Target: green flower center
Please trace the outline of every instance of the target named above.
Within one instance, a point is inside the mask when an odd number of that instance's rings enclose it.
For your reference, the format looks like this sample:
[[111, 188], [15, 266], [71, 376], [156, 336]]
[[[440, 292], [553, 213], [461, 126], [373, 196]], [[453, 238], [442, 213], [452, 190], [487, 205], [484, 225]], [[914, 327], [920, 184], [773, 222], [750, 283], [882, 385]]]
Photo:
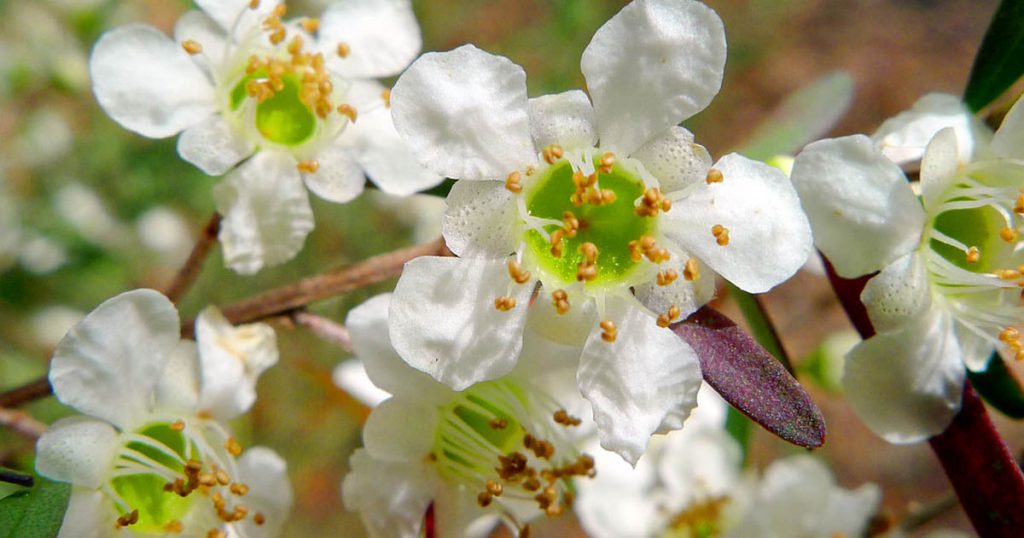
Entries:
[[[305, 142], [314, 134], [317, 124], [317, 116], [301, 99], [302, 83], [297, 74], [288, 73], [280, 76], [282, 86], [270, 96], [262, 100], [257, 100], [255, 115], [256, 128], [265, 139], [282, 145], [295, 146]], [[246, 97], [250, 97], [248, 90], [249, 82], [258, 81], [267, 77], [266, 71], [259, 70], [243, 78], [233, 89], [231, 95], [231, 109], [237, 111]]]
[[1004, 258], [1005, 251], [1012, 250], [1012, 246], [1000, 238], [1000, 230], [1005, 226], [1004, 219], [996, 210], [990, 207], [981, 207], [972, 209], [952, 210], [940, 213], [933, 222], [933, 229], [968, 246], [977, 248], [979, 253], [976, 261], [972, 263], [962, 250], [935, 239], [930, 239], [930, 246], [933, 251], [960, 268], [974, 272], [989, 272]]
[[[180, 522], [192, 507], [195, 497], [191, 495], [183, 497], [164, 490], [168, 480], [164, 477], [148, 471], [135, 474], [113, 478], [111, 485], [117, 494], [133, 509], [138, 511], [138, 521], [130, 525], [133, 531], [142, 534], [162, 535], [168, 533], [167, 526], [176, 521]], [[146, 427], [137, 433], [150, 439], [151, 443], [131, 442], [125, 447], [129, 451], [133, 451], [142, 456], [139, 460], [146, 458], [161, 466], [178, 473], [184, 473], [185, 446], [186, 440], [182, 433], [174, 431], [166, 424], [157, 424]], [[181, 461], [172, 457], [166, 451], [179, 455]], [[164, 451], [156, 447], [162, 446]]]

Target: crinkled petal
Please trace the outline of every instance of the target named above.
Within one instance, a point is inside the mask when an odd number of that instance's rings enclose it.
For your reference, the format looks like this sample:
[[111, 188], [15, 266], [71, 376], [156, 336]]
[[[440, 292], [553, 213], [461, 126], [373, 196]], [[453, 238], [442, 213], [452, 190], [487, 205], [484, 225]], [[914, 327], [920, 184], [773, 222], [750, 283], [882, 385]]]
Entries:
[[182, 158], [198, 167], [206, 174], [216, 176], [226, 173], [239, 162], [253, 153], [255, 147], [250, 141], [235, 130], [220, 114], [210, 116], [204, 120], [186, 129], [179, 138], [177, 146], [179, 154]]
[[511, 172], [536, 163], [536, 153], [531, 140], [524, 69], [505, 58], [489, 54], [469, 44], [449, 52], [425, 54], [415, 61], [396, 83], [391, 94], [392, 110], [395, 126], [423, 164], [438, 174], [458, 179], [503, 179]]
[[47, 429], [36, 443], [36, 468], [38, 473], [53, 480], [65, 482], [93, 489], [99, 488], [108, 479], [118, 452], [120, 437], [116, 430], [108, 423], [83, 416], [73, 416], [58, 420]]
[[824, 253], [841, 277], [852, 278], [876, 271], [913, 250], [920, 240], [925, 218], [924, 212], [901, 170], [878, 152], [867, 137], [857, 135], [819, 141], [808, 145], [796, 159], [791, 177], [813, 229], [815, 246]]
[[386, 462], [373, 459], [365, 449], [356, 449], [350, 460], [350, 472], [344, 479], [342, 486], [343, 501], [347, 509], [358, 511], [371, 537], [390, 538], [415, 538], [419, 536], [427, 509], [438, 486], [438, 479], [433, 469], [418, 462]]
[[503, 182], [493, 181], [457, 181], [450, 191], [446, 201], [448, 206], [442, 221], [442, 233], [448, 248], [460, 257], [503, 258], [511, 254], [517, 245], [516, 232], [518, 214], [515, 196], [503, 186]]
[[682, 127], [672, 127], [660, 136], [649, 141], [630, 155], [641, 162], [647, 171], [654, 175], [659, 181], [662, 192], [669, 193], [693, 186], [705, 181], [713, 160], [705, 147], [694, 142], [694, 135]]
[[259, 24], [274, 11], [277, 5], [282, 3], [282, 0], [261, 0], [256, 9], [250, 8], [250, 0], [196, 0], [196, 4], [207, 14], [226, 32], [233, 32], [237, 35], [244, 34], [246, 30]]
[[189, 40], [199, 43], [202, 48], [201, 54], [195, 57], [201, 66], [210, 62], [217, 63], [223, 60], [227, 36], [224, 29], [205, 13], [198, 10], [189, 10], [182, 14], [175, 24], [173, 33], [175, 42], [180, 46], [184, 41]]
[[[332, 3], [320, 18], [319, 40], [330, 69], [347, 78], [381, 78], [398, 74], [415, 59], [422, 45], [420, 30], [410, 0], [347, 0]], [[340, 42], [349, 46], [349, 52], [343, 59], [336, 53]]]
[[179, 320], [177, 311], [168, 299], [156, 291], [141, 289], [121, 294], [101, 304], [70, 330], [57, 346], [50, 368], [49, 379], [59, 400], [83, 413], [106, 420], [123, 429], [133, 426], [138, 418], [148, 412], [153, 391], [169, 358], [179, 341]]
[[415, 401], [413, 393], [402, 392], [410, 397], [389, 399], [383, 402], [371, 412], [363, 428], [363, 442], [368, 453], [375, 459], [383, 461], [398, 461], [413, 462], [422, 461], [432, 452], [438, 420], [436, 407]]
[[689, 346], [670, 331], [659, 327], [646, 313], [623, 299], [611, 298], [606, 306], [605, 318], [614, 322], [617, 328], [617, 339], [612, 343], [603, 341], [601, 327], [595, 326], [584, 347], [577, 377], [581, 393], [593, 406], [594, 418], [598, 425], [602, 448], [616, 452], [632, 465], [642, 455], [652, 434], [659, 430], [666, 419], [677, 418], [680, 424], [694, 407], [701, 377], [697, 356]]
[[212, 84], [182, 48], [156, 29], [145, 25], [131, 24], [106, 32], [95, 45], [90, 61], [90, 71], [94, 93], [100, 105], [113, 119], [126, 128], [151, 138], [163, 138], [175, 134], [213, 114], [216, 108]]
[[172, 352], [155, 388], [154, 399], [157, 408], [161, 409], [188, 412], [193, 412], [197, 409], [199, 398], [199, 362], [196, 344], [190, 340], [181, 340]]
[[900, 258], [887, 266], [867, 283], [861, 295], [861, 300], [866, 306], [871, 323], [878, 332], [892, 331], [900, 328], [923, 315], [932, 305], [930, 284], [928, 270], [924, 259], [915, 253], [911, 253]]
[[879, 149], [887, 158], [900, 165], [910, 163], [921, 159], [929, 142], [940, 129], [950, 127], [954, 129], [959, 143], [958, 159], [962, 162], [969, 162], [979, 146], [984, 145], [991, 136], [991, 131], [971, 113], [958, 97], [949, 94], [933, 93], [921, 97], [911, 108], [885, 121], [871, 137]]
[[293, 490], [287, 474], [287, 463], [273, 450], [260, 446], [255, 446], [245, 451], [237, 461], [238, 481], [250, 486], [245, 498], [245, 504], [250, 508], [250, 513], [261, 512], [264, 516], [264, 523], [257, 525], [248, 517], [238, 524], [243, 530], [242, 536], [254, 538], [269, 538], [281, 535], [280, 531], [287, 519], [293, 503]]
[[110, 522], [115, 521], [118, 515], [113, 512], [108, 498], [102, 491], [75, 486], [72, 490], [68, 505], [57, 538], [103, 538], [109, 535]]
[[[532, 286], [515, 284], [509, 279], [505, 260], [464, 259], [441, 257], [421, 257], [408, 262], [393, 294], [390, 309], [390, 338], [397, 352], [411, 366], [425, 372], [455, 390], [463, 390], [476, 382], [498, 378], [512, 369], [522, 346], [522, 336]], [[503, 296], [512, 296], [517, 305], [509, 311], [497, 310], [494, 300]]]
[[1021, 105], [1022, 100], [1018, 99], [1006, 115], [992, 139], [990, 148], [997, 156], [1015, 159], [1024, 159], [1024, 105]]
[[925, 208], [937, 207], [945, 190], [957, 180], [960, 163], [958, 157], [958, 146], [956, 134], [953, 128], [944, 128], [937, 133], [928, 144], [921, 164], [920, 177], [920, 183]]
[[219, 238], [222, 244], [226, 265], [241, 274], [252, 274], [267, 266], [277, 265], [293, 258], [301, 249], [305, 239], [314, 226], [312, 213], [306, 192], [291, 156], [274, 152], [261, 151], [237, 169], [213, 189], [218, 212], [223, 216]]
[[220, 419], [230, 419], [248, 410], [255, 401], [257, 378], [268, 368], [278, 362], [278, 352], [275, 332], [269, 325], [262, 323], [247, 324], [236, 327], [230, 323], [216, 307], [209, 306], [200, 313], [196, 321], [196, 339], [199, 351], [201, 397], [200, 402], [201, 409]]
[[671, 0], [641, 0], [630, 3], [598, 30], [582, 56], [581, 65], [594, 105], [602, 148], [629, 154], [653, 137], [704, 109], [718, 92], [723, 78], [726, 55], [726, 43], [723, 23], [712, 9], [699, 2]]
[[336, 203], [345, 203], [353, 199], [363, 192], [365, 185], [366, 178], [352, 150], [333, 144], [316, 155], [315, 160], [319, 166], [315, 173], [302, 173], [303, 179], [309, 190], [321, 198]]
[[[741, 288], [752, 293], [764, 292], [793, 275], [807, 260], [812, 250], [811, 230], [792, 184], [780, 170], [733, 153], [722, 158], [715, 166], [724, 175], [724, 181], [710, 184], [705, 183], [688, 197], [676, 203], [663, 230], [666, 235], [709, 266], [717, 273]], [[728, 230], [728, 245], [720, 245], [712, 230], [718, 224]]]
[[360, 115], [355, 123], [349, 127], [351, 132], [347, 134], [356, 160], [372, 181], [385, 193], [401, 196], [405, 196], [437, 186], [444, 178], [421, 165], [412, 151], [400, 137], [395, 129], [390, 108], [381, 107]]
[[589, 99], [585, 93], [579, 90], [571, 90], [564, 93], [541, 96], [529, 100], [529, 117], [532, 139], [535, 148], [543, 148], [549, 145], [558, 145], [565, 149], [574, 149], [591, 148], [597, 145], [598, 139], [594, 123], [594, 112]]
[[[696, 259], [698, 276], [695, 280], [689, 281], [684, 278], [679, 278], [668, 285], [664, 286], [657, 285], [656, 281], [648, 281], [635, 286], [635, 295], [642, 304], [653, 312], [660, 313], [666, 312], [674, 305], [680, 309], [680, 317], [685, 318], [707, 303], [714, 297], [716, 289], [715, 274], [707, 265]], [[678, 274], [682, 275], [684, 265], [678, 262], [664, 267], [674, 267]]]
[[955, 335], [949, 319], [942, 315], [929, 315], [900, 330], [878, 334], [856, 346], [847, 356], [843, 381], [846, 396], [858, 415], [872, 431], [892, 443], [904, 444], [917, 442], [944, 431], [959, 409], [965, 373]]

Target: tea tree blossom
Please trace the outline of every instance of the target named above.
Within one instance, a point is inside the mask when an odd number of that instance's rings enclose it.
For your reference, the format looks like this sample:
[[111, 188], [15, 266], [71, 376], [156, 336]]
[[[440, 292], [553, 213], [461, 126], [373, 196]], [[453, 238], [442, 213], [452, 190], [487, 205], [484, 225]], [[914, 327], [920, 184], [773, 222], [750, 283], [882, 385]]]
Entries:
[[793, 188], [779, 170], [732, 153], [713, 164], [709, 155], [678, 123], [705, 108], [720, 87], [727, 50], [722, 23], [712, 9], [691, 0], [639, 0], [628, 5], [596, 32], [581, 61], [591, 98], [579, 90], [527, 100], [524, 70], [510, 61], [469, 46], [420, 57], [396, 83], [392, 98], [396, 128], [428, 168], [458, 180], [449, 196], [442, 234], [457, 258], [424, 257], [407, 264], [392, 301], [391, 338], [400, 355], [412, 365], [457, 390], [509, 373], [520, 354], [528, 304], [551, 318], [536, 325], [550, 336], [582, 348], [578, 377], [580, 390], [592, 404], [604, 446], [635, 462], [651, 434], [678, 428], [693, 406], [701, 374], [693, 350], [664, 327], [689, 315], [713, 296], [716, 272], [749, 292], [764, 292], [793, 274], [809, 256], [810, 231]]
[[[475, 384], [458, 393], [404, 363], [389, 343], [387, 325], [389, 295], [377, 296], [350, 312], [346, 324], [352, 335], [353, 347], [371, 381], [390, 395], [371, 412], [363, 431], [364, 448], [356, 450], [350, 461], [351, 471], [343, 481], [343, 500], [347, 508], [358, 511], [371, 536], [420, 537], [424, 519], [431, 505], [436, 536], [485, 536], [499, 518], [525, 534], [529, 521], [539, 516], [558, 517], [572, 504], [576, 481], [589, 479], [596, 473], [592, 458], [577, 451], [578, 440], [593, 430], [575, 412], [582, 402], [575, 392], [572, 376], [576, 356], [573, 351], [536, 335], [528, 336], [519, 367], [506, 377]], [[356, 378], [348, 366], [337, 377], [346, 383]]]
[[[1024, 255], [1019, 237], [1024, 213], [1024, 110], [1019, 103], [1012, 108], [997, 133], [986, 132], [961, 108], [961, 116], [919, 114], [917, 120], [905, 122], [906, 132], [895, 128], [877, 144], [861, 135], [815, 142], [797, 157], [792, 176], [811, 221], [817, 246], [842, 277], [851, 278], [879, 271], [866, 285], [861, 297], [878, 334], [855, 347], [848, 356], [843, 383], [852, 406], [871, 429], [893, 443], [917, 442], [944, 430], [960, 406], [965, 365], [972, 370], [983, 369], [994, 349], [1024, 359], [1024, 345], [1017, 330], [1024, 320], [1020, 299]], [[933, 129], [920, 166], [920, 201], [900, 168], [884, 156], [886, 138], [919, 139], [929, 131], [922, 124]], [[952, 98], [931, 96], [921, 100], [934, 102]]]
[[265, 324], [232, 327], [214, 310], [206, 310], [197, 320], [197, 342], [179, 340], [179, 318], [171, 302], [153, 290], [135, 290], [107, 300], [72, 328], [58, 346], [51, 365], [50, 380], [59, 401], [83, 413], [56, 421], [38, 440], [36, 466], [42, 476], [74, 484], [60, 536], [72, 537], [133, 536], [177, 534], [195, 537], [222, 536], [255, 537], [276, 535], [291, 505], [291, 493], [282, 459], [270, 449], [257, 447], [244, 451], [220, 420], [232, 418], [247, 410], [253, 401], [256, 376], [278, 359], [273, 331]]
[[96, 45], [90, 63], [95, 94], [103, 109], [122, 126], [154, 139], [178, 134], [179, 155], [212, 176], [234, 170], [214, 191], [217, 208], [224, 218], [220, 235], [227, 265], [244, 274], [292, 259], [314, 225], [306, 188], [324, 199], [341, 204], [361, 194], [367, 174], [387, 193], [406, 195], [436, 184], [442, 178], [421, 168], [400, 141], [390, 118], [389, 91], [372, 79], [398, 74], [417, 54], [422, 40], [408, 0], [344, 0], [333, 3], [320, 18], [285, 21], [286, 7], [281, 1], [199, 0], [200, 11], [186, 12], [175, 26], [173, 41], [151, 26], [133, 24], [107, 32]]

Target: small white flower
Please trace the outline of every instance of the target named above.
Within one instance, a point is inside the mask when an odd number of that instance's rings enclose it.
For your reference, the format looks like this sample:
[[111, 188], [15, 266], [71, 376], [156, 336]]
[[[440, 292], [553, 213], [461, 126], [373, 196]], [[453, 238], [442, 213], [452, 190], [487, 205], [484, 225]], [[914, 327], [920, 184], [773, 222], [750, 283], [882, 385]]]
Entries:
[[[499, 517], [520, 530], [539, 515], [561, 516], [574, 495], [574, 478], [593, 476], [593, 460], [577, 451], [578, 439], [593, 432], [586, 422], [575, 418], [584, 406], [573, 384], [575, 356], [572, 350], [538, 337], [529, 337], [519, 367], [506, 377], [472, 386], [459, 393], [405, 364], [390, 345], [386, 323], [391, 295], [380, 295], [351, 311], [346, 321], [355, 350], [372, 382], [388, 396], [373, 409], [363, 429], [364, 448], [356, 451], [350, 460], [351, 470], [342, 484], [344, 505], [359, 512], [371, 536], [414, 538], [420, 536], [424, 519], [431, 504], [436, 536], [486, 536]], [[354, 393], [364, 393], [359, 377], [351, 366], [344, 366], [335, 377]]]
[[442, 232], [448, 245], [460, 258], [423, 257], [408, 263], [396, 288], [390, 334], [398, 352], [412, 365], [457, 390], [510, 372], [519, 355], [528, 304], [540, 283], [533, 309], [544, 311], [547, 319], [536, 326], [551, 337], [583, 348], [578, 377], [581, 392], [592, 403], [604, 446], [635, 462], [651, 434], [678, 428], [694, 404], [701, 373], [693, 349], [664, 328], [696, 311], [714, 295], [716, 272], [749, 292], [764, 292], [792, 275], [807, 259], [811, 245], [809, 228], [791, 184], [781, 171], [732, 153], [713, 165], [707, 151], [677, 124], [706, 107], [720, 87], [727, 50], [722, 23], [712, 9], [692, 0], [639, 0], [630, 4], [598, 30], [580, 62], [591, 96], [575, 91], [527, 100], [524, 70], [507, 60], [467, 45], [447, 53], [429, 53], [417, 60], [395, 84], [393, 100], [396, 127], [427, 167], [458, 180], [450, 194]]
[[415, 57], [421, 45], [420, 34], [408, 0], [346, 0], [333, 3], [320, 18], [284, 22], [285, 6], [281, 1], [264, 0], [253, 10], [248, 0], [202, 0], [197, 3], [202, 10], [186, 12], [176, 24], [173, 41], [154, 28], [136, 23], [107, 32], [96, 45], [90, 63], [95, 94], [102, 107], [120, 124], [147, 137], [162, 138], [181, 133], [177, 146], [181, 156], [212, 176], [235, 170], [214, 190], [218, 209], [224, 217], [221, 234], [227, 264], [240, 273], [249, 273], [289, 260], [299, 251], [313, 224], [306, 188], [330, 202], [347, 202], [362, 192], [367, 174], [385, 191], [403, 196], [434, 185], [442, 178], [421, 168], [399, 139], [391, 120], [388, 91], [373, 79], [397, 74]]
[[162, 535], [172, 533], [201, 538], [214, 529], [239, 537], [276, 536], [291, 506], [291, 492], [284, 461], [271, 450], [257, 447], [244, 452], [218, 418], [233, 418], [252, 405], [252, 387], [259, 370], [276, 361], [276, 345], [270, 328], [259, 324], [230, 329], [214, 310], [206, 310], [198, 321], [198, 344], [179, 339], [179, 316], [170, 301], [153, 290], [135, 290], [107, 300], [72, 328], [58, 346], [51, 364], [50, 377], [57, 399], [83, 413], [55, 422], [37, 442], [37, 471], [50, 479], [73, 483], [72, 495], [60, 537], [104, 537], [116, 529], [126, 536]]
[[[930, 95], [913, 108], [882, 126], [884, 134], [872, 140], [860, 135], [820, 141], [809, 145], [797, 158], [792, 177], [814, 228], [815, 243], [842, 277], [851, 278], [879, 271], [868, 283], [861, 296], [877, 335], [858, 345], [849, 353], [844, 376], [845, 391], [855, 410], [874, 432], [894, 443], [916, 442], [943, 431], [959, 409], [966, 366], [973, 370], [982, 369], [995, 348], [1024, 358], [1024, 347], [1017, 329], [1024, 321], [1019, 298], [1024, 251], [1019, 238], [1024, 210], [1024, 108], [1016, 104], [995, 134], [985, 131], [961, 104], [959, 116], [949, 112], [951, 96]], [[901, 147], [898, 155], [911, 155], [926, 141], [920, 173], [920, 201], [899, 167], [883, 155]]]

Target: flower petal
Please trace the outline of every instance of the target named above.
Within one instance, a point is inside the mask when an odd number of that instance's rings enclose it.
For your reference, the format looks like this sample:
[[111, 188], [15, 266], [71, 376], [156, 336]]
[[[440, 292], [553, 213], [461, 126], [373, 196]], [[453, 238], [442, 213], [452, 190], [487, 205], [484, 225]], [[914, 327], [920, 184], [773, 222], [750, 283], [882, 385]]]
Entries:
[[173, 34], [175, 42], [180, 46], [184, 41], [189, 40], [199, 43], [202, 48], [202, 54], [194, 58], [202, 62], [220, 62], [223, 58], [227, 37], [225, 30], [204, 12], [197, 10], [189, 10], [182, 14], [175, 24]]
[[693, 1], [657, 0], [640, 0], [630, 3], [598, 30], [582, 56], [581, 67], [593, 100], [602, 148], [628, 154], [659, 133], [704, 109], [720, 89], [726, 57], [726, 42], [723, 24], [715, 12], [704, 4]]
[[377, 406], [386, 399], [390, 398], [391, 394], [375, 385], [371, 380], [361, 360], [357, 359], [349, 359], [336, 366], [332, 372], [332, 380], [337, 387], [368, 407], [372, 408]]
[[157, 408], [186, 412], [193, 412], [197, 410], [199, 395], [199, 375], [198, 352], [195, 342], [188, 340], [181, 340], [172, 352], [155, 388], [154, 399]]
[[126, 128], [151, 138], [164, 138], [179, 132], [214, 113], [215, 103], [212, 84], [182, 48], [155, 28], [134, 24], [120, 27], [105, 33], [96, 44], [90, 60], [90, 71], [94, 92], [100, 105], [113, 119]]
[[985, 370], [993, 353], [996, 349], [995, 341], [993, 336], [979, 334], [977, 326], [973, 330], [964, 324], [954, 320], [954, 326], [962, 360], [967, 368], [973, 372], [977, 372]]
[[552, 144], [558, 145], [565, 149], [591, 148], [597, 145], [598, 139], [595, 127], [594, 111], [586, 94], [578, 89], [561, 93], [529, 99], [529, 117], [532, 139], [535, 148], [543, 148]]
[[707, 174], [712, 164], [712, 159], [706, 148], [694, 142], [694, 135], [682, 127], [672, 127], [660, 136], [649, 141], [634, 152], [631, 156], [643, 163], [644, 167], [660, 181], [660, 189], [665, 193], [669, 193], [697, 185], [706, 180]]
[[59, 400], [83, 413], [106, 420], [123, 429], [133, 426], [136, 419], [148, 411], [153, 390], [179, 340], [179, 320], [177, 311], [168, 299], [156, 291], [141, 289], [121, 294], [101, 304], [71, 329], [58, 345], [51, 363], [49, 379]]
[[425, 54], [415, 61], [398, 80], [393, 89], [391, 99], [395, 127], [424, 165], [441, 175], [458, 179], [503, 179], [511, 172], [536, 163], [536, 154], [530, 136], [528, 105], [524, 70], [506, 58], [489, 54], [469, 44], [449, 52]]
[[953, 128], [944, 128], [937, 133], [928, 144], [921, 163], [920, 178], [921, 189], [925, 208], [937, 207], [944, 192], [956, 181], [960, 164], [958, 157], [958, 146], [956, 134]]
[[[462, 390], [477, 382], [494, 379], [508, 372], [515, 364], [522, 345], [522, 335], [532, 286], [513, 284], [508, 275], [505, 260], [464, 259], [439, 257], [421, 257], [408, 262], [393, 294], [390, 309], [390, 337], [395, 349], [408, 364], [426, 373], [455, 390]], [[495, 299], [502, 296], [512, 296], [517, 305], [509, 311], [500, 311], [495, 306]]]
[[[375, 459], [383, 461], [395, 461], [416, 462], [424, 460], [430, 453], [434, 443], [438, 419], [436, 408], [408, 398], [391, 398], [383, 402], [371, 412], [363, 428], [363, 442], [368, 453]], [[415, 393], [402, 392], [409, 397]]]
[[278, 361], [278, 352], [275, 332], [268, 324], [256, 323], [237, 326], [232, 325], [216, 307], [211, 306], [204, 309], [196, 319], [196, 340], [198, 345], [201, 376], [201, 392], [200, 405], [203, 411], [208, 411], [215, 417], [226, 420], [237, 416], [248, 410], [256, 399], [256, 382], [261, 373]]
[[841, 277], [852, 278], [876, 271], [915, 248], [920, 239], [924, 224], [925, 215], [901, 170], [877, 151], [869, 139], [860, 135], [819, 141], [808, 145], [797, 158], [792, 173], [792, 179], [812, 226], [815, 244], [826, 256]]
[[943, 128], [952, 127], [960, 144], [958, 158], [962, 163], [970, 162], [978, 146], [984, 145], [991, 136], [991, 131], [969, 111], [959, 98], [950, 94], [932, 93], [920, 98], [911, 108], [885, 121], [871, 137], [881, 152], [890, 160], [900, 165], [914, 162], [921, 159], [930, 140]]
[[891, 443], [904, 444], [917, 442], [944, 431], [959, 409], [965, 373], [951, 321], [943, 315], [928, 315], [898, 331], [881, 333], [859, 344], [848, 354], [843, 379], [845, 394], [858, 415], [871, 430]]
[[585, 344], [577, 377], [581, 394], [593, 404], [594, 418], [598, 425], [602, 448], [616, 452], [633, 465], [642, 454], [652, 434], [661, 430], [664, 423], [681, 423], [694, 407], [701, 379], [697, 358], [692, 349], [669, 330], [658, 327], [645, 312], [622, 299], [613, 298], [608, 301], [605, 318], [614, 322], [617, 328], [617, 338], [612, 344], [602, 340], [602, 329], [596, 326]]
[[238, 481], [250, 486], [244, 502], [252, 512], [258, 511], [264, 515], [265, 522], [257, 525], [252, 522], [252, 518], [248, 518], [239, 523], [245, 531], [242, 536], [257, 538], [268, 538], [280, 535], [280, 530], [285, 522], [293, 503], [293, 493], [287, 472], [287, 464], [276, 452], [266, 447], [255, 446], [245, 451], [237, 461]]
[[[793, 275], [807, 260], [811, 252], [811, 231], [793, 186], [780, 170], [733, 153], [722, 158], [715, 166], [724, 175], [724, 181], [710, 184], [704, 183], [688, 197], [676, 203], [676, 208], [668, 213], [664, 233], [709, 266], [716, 272], [739, 287], [751, 293], [764, 292]], [[727, 230], [728, 244], [721, 246], [711, 229], [720, 224]]]
[[899, 329], [909, 322], [920, 317], [931, 307], [931, 287], [925, 260], [914, 252], [900, 258], [887, 266], [867, 283], [861, 295], [861, 300], [867, 308], [868, 314], [872, 324], [878, 333]]
[[1024, 159], [1024, 106], [1019, 98], [1006, 115], [991, 142], [991, 150], [998, 156], [1015, 159]]
[[267, 266], [279, 264], [292, 259], [301, 249], [305, 238], [314, 226], [312, 213], [306, 192], [290, 155], [267, 151], [260, 151], [217, 185], [213, 192], [218, 211], [223, 217], [219, 238], [224, 251], [225, 264], [240, 274], [252, 274]]
[[672, 432], [667, 436], [663, 454], [658, 466], [658, 473], [674, 500], [685, 506], [709, 497], [713, 498], [728, 495], [730, 491], [739, 481], [743, 459], [742, 448], [723, 428], [687, 424], [685, 428], [677, 432]]
[[185, 160], [195, 165], [208, 175], [217, 176], [225, 173], [246, 157], [252, 154], [255, 148], [251, 141], [242, 136], [220, 115], [216, 114], [186, 129], [179, 138], [177, 146], [179, 155]]
[[[665, 286], [660, 286], [654, 281], [647, 281], [634, 287], [636, 298], [646, 307], [655, 313], [665, 313], [673, 306], [680, 308], [680, 318], [684, 319], [708, 302], [714, 297], [716, 290], [715, 274], [704, 264], [694, 257], [698, 270], [698, 277], [692, 281], [680, 278]], [[684, 272], [684, 268], [678, 263], [663, 266], [667, 268], [674, 267], [681, 276]]]
[[363, 192], [365, 186], [366, 178], [353, 153], [349, 148], [333, 145], [315, 155], [315, 160], [319, 166], [318, 170], [313, 173], [303, 173], [302, 176], [306, 186], [312, 192], [322, 199], [337, 203], [345, 203], [353, 199]]
[[474, 495], [470, 495], [466, 489], [459, 485], [440, 483], [434, 499], [434, 519], [436, 536], [456, 536], [464, 538], [484, 538], [491, 535], [495, 527], [499, 522], [499, 516], [492, 510], [487, 510], [480, 507]]
[[382, 536], [404, 538], [415, 538], [419, 536], [427, 509], [438, 486], [438, 480], [433, 468], [419, 463], [387, 462], [373, 459], [365, 449], [356, 449], [350, 460], [350, 472], [344, 479], [342, 486], [343, 501], [347, 509], [358, 511], [364, 524], [372, 536]]
[[250, 8], [250, 0], [196, 0], [196, 4], [218, 24], [224, 31], [242, 34], [248, 29], [260, 23], [273, 12], [277, 5], [282, 3], [282, 0], [261, 0], [255, 9]]
[[38, 473], [50, 479], [74, 484], [96, 490], [109, 478], [120, 443], [120, 436], [110, 424], [84, 416], [73, 416], [61, 419], [51, 425], [38, 440], [36, 450], [36, 469]]
[[448, 206], [442, 221], [442, 234], [449, 249], [460, 257], [504, 258], [512, 253], [516, 246], [516, 226], [518, 215], [514, 195], [504, 187], [503, 182], [493, 181], [457, 181], [450, 191], [446, 201]]
[[[415, 59], [422, 45], [420, 30], [409, 0], [347, 0], [332, 3], [320, 18], [319, 40], [330, 69], [347, 78], [382, 78], [398, 74]], [[342, 58], [336, 53], [339, 42], [349, 46], [348, 54]]]
[[79, 487], [73, 487], [67, 508], [57, 538], [103, 538], [108, 535], [110, 521], [115, 521], [118, 516], [113, 510], [105, 493], [101, 491]]

